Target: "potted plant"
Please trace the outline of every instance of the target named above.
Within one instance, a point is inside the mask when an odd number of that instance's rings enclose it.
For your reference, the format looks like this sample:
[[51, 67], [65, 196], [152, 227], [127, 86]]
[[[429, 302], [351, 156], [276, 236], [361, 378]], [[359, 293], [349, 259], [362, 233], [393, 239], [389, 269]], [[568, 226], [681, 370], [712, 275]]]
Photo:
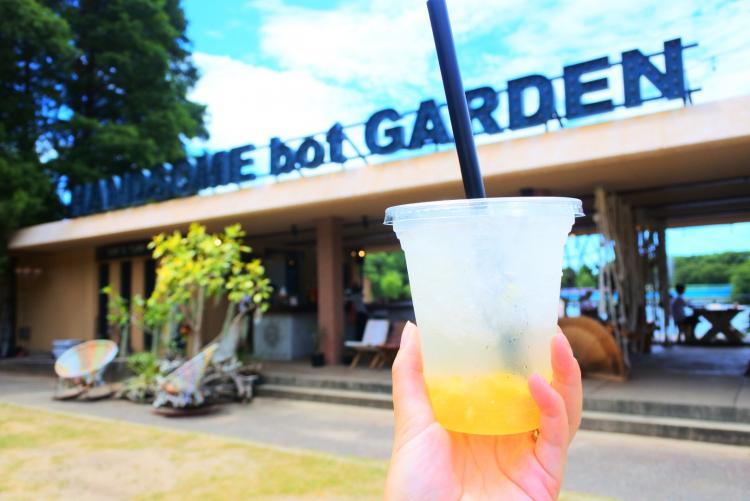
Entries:
[[325, 359], [324, 354], [321, 350], [322, 342], [325, 336], [325, 332], [322, 328], [316, 327], [312, 333], [314, 344], [314, 351], [310, 358], [312, 367], [321, 367], [325, 365]]

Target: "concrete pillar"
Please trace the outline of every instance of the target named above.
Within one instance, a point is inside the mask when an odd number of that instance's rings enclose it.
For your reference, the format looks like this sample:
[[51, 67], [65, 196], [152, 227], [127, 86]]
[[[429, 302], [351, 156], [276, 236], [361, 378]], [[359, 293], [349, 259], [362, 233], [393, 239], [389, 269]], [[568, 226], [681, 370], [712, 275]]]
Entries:
[[[132, 259], [131, 282], [131, 303], [133, 303], [136, 295], [140, 296], [145, 299], [145, 259]], [[138, 352], [150, 349], [150, 347], [145, 347], [144, 338], [144, 334], [141, 323], [142, 319], [131, 326], [130, 330], [131, 336], [131, 345], [134, 352]], [[133, 304], [131, 304], [131, 316], [133, 309]]]
[[328, 363], [337, 363], [341, 361], [343, 345], [344, 317], [343, 304], [342, 241], [340, 221], [334, 218], [328, 218], [318, 221], [316, 226], [317, 252], [318, 326], [324, 334], [321, 348]]

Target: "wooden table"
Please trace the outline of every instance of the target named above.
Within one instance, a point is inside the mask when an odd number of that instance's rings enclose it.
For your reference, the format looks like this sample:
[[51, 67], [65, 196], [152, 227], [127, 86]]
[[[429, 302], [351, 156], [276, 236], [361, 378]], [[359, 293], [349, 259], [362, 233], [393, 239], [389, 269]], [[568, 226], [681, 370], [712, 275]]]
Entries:
[[710, 330], [700, 338], [700, 344], [709, 344], [713, 342], [718, 334], [721, 333], [726, 337], [729, 344], [737, 345], [742, 343], [742, 334], [731, 325], [731, 320], [744, 309], [740, 307], [734, 307], [712, 308], [698, 307], [693, 309], [695, 314], [701, 316], [711, 324]]

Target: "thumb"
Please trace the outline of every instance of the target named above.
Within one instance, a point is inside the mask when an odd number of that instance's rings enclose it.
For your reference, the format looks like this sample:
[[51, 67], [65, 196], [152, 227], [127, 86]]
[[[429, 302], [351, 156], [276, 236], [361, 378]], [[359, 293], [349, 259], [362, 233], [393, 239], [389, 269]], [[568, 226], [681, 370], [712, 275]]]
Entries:
[[424, 381], [420, 345], [419, 331], [415, 324], [408, 322], [405, 327], [402, 335], [400, 348], [392, 368], [393, 400], [395, 420], [395, 433], [394, 448], [398, 447], [435, 422], [434, 417]]

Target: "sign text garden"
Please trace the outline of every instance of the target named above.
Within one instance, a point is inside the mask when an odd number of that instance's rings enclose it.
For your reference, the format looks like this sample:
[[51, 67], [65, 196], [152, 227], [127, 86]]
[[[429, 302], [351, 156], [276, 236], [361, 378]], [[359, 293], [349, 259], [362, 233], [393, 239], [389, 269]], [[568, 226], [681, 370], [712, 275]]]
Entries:
[[[192, 195], [206, 188], [243, 183], [264, 176], [276, 176], [304, 169], [314, 169], [326, 163], [344, 163], [353, 158], [392, 154], [401, 150], [418, 150], [429, 144], [447, 144], [453, 142], [447, 124], [441, 113], [441, 105], [431, 98], [420, 103], [416, 111], [404, 113], [392, 108], [382, 109], [372, 114], [364, 124], [364, 142], [368, 151], [361, 154], [346, 131], [362, 126], [346, 126], [336, 123], [328, 131], [295, 140], [271, 139], [269, 144], [260, 147], [250, 144], [149, 170], [75, 186], [70, 191], [69, 214], [73, 217], [161, 200]], [[476, 134], [499, 134], [505, 129], [516, 130], [546, 124], [549, 120], [574, 119], [613, 111], [617, 107], [633, 108], [653, 99], [688, 99], [690, 90], [686, 87], [682, 51], [695, 45], [682, 46], [681, 38], [665, 42], [663, 51], [655, 54], [645, 54], [638, 50], [622, 52], [621, 62], [612, 63], [607, 56], [565, 66], [562, 75], [554, 78], [538, 74], [528, 75], [508, 81], [504, 89], [499, 90], [486, 86], [468, 90], [466, 94]], [[621, 68], [623, 101], [618, 103], [608, 98], [591, 99], [591, 94], [610, 90], [610, 81], [601, 72], [619, 64]], [[255, 160], [266, 149], [268, 168], [259, 173]], [[659, 94], [644, 98], [642, 82], [645, 78]], [[495, 113], [502, 105], [507, 112], [507, 123], [499, 123]], [[357, 149], [358, 155], [350, 157], [345, 154], [343, 146], [347, 143]], [[555, 95], [554, 80], [562, 80], [563, 95]], [[652, 62], [651, 57], [663, 54], [662, 69]], [[411, 126], [406, 127], [404, 117], [416, 114]], [[557, 106], [557, 97], [564, 103], [564, 111]], [[536, 97], [533, 106], [529, 104], [529, 95]]]

